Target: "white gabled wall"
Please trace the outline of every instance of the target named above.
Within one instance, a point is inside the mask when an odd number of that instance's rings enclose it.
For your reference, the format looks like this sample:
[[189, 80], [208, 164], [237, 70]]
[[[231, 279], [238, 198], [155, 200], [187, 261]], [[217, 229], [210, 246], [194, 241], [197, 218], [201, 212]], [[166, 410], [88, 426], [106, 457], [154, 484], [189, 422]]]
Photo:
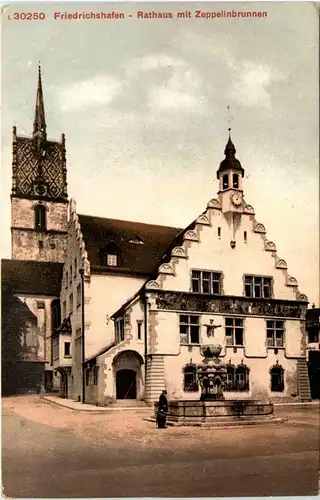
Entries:
[[114, 322], [110, 319], [112, 315], [118, 309], [139, 290], [145, 281], [144, 279], [129, 276], [113, 275], [91, 274], [90, 282], [86, 284], [86, 290], [87, 302], [85, 310], [86, 334], [86, 358], [93, 356], [102, 348], [111, 343], [114, 339]]
[[[267, 238], [264, 234], [254, 232], [255, 223], [254, 216], [249, 214], [242, 214], [241, 222], [237, 228], [235, 235], [236, 247], [232, 249], [230, 243], [233, 238], [230, 222], [218, 209], [208, 209], [208, 218], [212, 225], [197, 225], [195, 231], [198, 236], [199, 242], [193, 241], [184, 242], [183, 246], [187, 253], [187, 259], [179, 258], [173, 258], [175, 276], [168, 275], [164, 276], [161, 288], [169, 290], [191, 291], [191, 269], [196, 269], [212, 271], [219, 271], [223, 273], [223, 294], [228, 295], [244, 296], [244, 275], [249, 274], [267, 276], [272, 276], [274, 281], [273, 286], [274, 298], [289, 300], [296, 300], [296, 288], [286, 286], [286, 270], [276, 268], [276, 261], [275, 252], [265, 250]], [[247, 235], [247, 243], [244, 239], [244, 231]], [[218, 228], [220, 228], [220, 238], [218, 234]]]

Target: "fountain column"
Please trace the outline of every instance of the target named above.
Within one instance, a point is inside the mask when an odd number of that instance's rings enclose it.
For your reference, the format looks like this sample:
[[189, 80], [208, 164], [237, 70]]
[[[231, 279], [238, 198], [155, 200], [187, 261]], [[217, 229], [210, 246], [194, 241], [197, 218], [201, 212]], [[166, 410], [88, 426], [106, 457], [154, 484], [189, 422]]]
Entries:
[[223, 394], [227, 373], [226, 364], [218, 357], [222, 349], [222, 345], [216, 345], [211, 344], [209, 345], [201, 345], [201, 353], [204, 357], [202, 363], [197, 366], [197, 374], [201, 389], [201, 395], [200, 400], [205, 401], [221, 401], [225, 399]]

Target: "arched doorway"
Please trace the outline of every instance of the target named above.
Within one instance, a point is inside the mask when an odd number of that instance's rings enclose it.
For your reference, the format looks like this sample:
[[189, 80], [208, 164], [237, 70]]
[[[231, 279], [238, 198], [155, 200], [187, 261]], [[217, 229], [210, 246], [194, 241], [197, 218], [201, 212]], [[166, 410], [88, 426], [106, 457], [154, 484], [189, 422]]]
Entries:
[[118, 353], [113, 360], [114, 390], [113, 394], [117, 400], [123, 400], [130, 399], [141, 400], [144, 393], [144, 373], [140, 366], [144, 363], [143, 357], [136, 351], [132, 350], [125, 350]]
[[128, 369], [121, 369], [116, 372], [116, 399], [136, 399], [137, 395], [136, 380], [136, 371]]

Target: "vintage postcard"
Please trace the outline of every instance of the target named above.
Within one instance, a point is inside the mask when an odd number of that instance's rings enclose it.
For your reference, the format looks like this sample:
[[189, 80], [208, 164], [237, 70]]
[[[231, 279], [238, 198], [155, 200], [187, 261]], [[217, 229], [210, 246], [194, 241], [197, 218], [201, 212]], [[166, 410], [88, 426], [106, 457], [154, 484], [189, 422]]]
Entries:
[[318, 7], [316, 3], [292, 2], [41, 3], [2, 3], [1, 19], [2, 131], [1, 198], [2, 458], [2, 495], [14, 498], [211, 497], [310, 496], [319, 494], [320, 305], [319, 300]]

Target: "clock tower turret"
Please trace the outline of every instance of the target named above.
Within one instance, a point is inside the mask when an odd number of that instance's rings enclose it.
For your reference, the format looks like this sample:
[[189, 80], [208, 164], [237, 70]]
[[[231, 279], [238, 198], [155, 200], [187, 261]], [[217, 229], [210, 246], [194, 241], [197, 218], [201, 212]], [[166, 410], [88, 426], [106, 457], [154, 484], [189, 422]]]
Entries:
[[229, 129], [229, 138], [224, 151], [225, 159], [220, 164], [220, 166], [217, 172], [217, 177], [219, 181], [219, 191], [218, 193], [223, 213], [241, 213], [243, 209], [243, 191], [242, 180], [244, 175], [244, 171], [239, 160], [235, 158], [236, 149], [231, 139], [230, 133], [231, 129]]
[[52, 141], [47, 138], [41, 71], [39, 65], [36, 99], [35, 114], [33, 126], [33, 133], [31, 137], [19, 136], [16, 127], [13, 128], [13, 151], [11, 209], [12, 259], [60, 262], [64, 262], [67, 234], [67, 223], [68, 205], [65, 137], [63, 133], [60, 141]]

